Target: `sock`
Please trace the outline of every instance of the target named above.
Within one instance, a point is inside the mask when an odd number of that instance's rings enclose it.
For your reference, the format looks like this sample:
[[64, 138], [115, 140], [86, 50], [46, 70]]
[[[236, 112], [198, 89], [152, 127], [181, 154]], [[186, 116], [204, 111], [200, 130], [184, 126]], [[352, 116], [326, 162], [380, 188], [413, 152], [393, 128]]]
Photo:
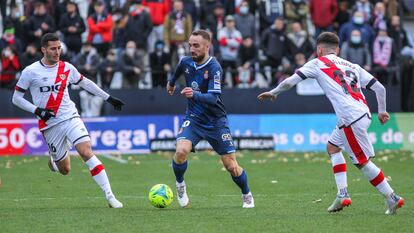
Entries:
[[184, 181], [184, 177], [183, 177], [186, 170], [187, 169], [188, 161], [185, 161], [185, 162], [181, 164], [177, 164], [173, 158], [172, 163], [172, 167], [174, 171], [175, 177], [176, 175], [176, 180], [178, 183], [182, 183]]
[[370, 161], [365, 165], [365, 166], [361, 168], [362, 173], [366, 176], [367, 176], [371, 184], [381, 193], [386, 197], [389, 198], [394, 191], [393, 190], [390, 186], [385, 178], [383, 173], [375, 164]]
[[343, 196], [347, 195], [347, 181], [346, 164], [345, 160], [341, 152], [339, 152], [331, 155], [331, 161], [336, 184], [337, 185], [338, 193], [336, 194]]
[[244, 170], [240, 176], [236, 177], [232, 176], [233, 181], [239, 186], [242, 192], [242, 194], [247, 194], [251, 191], [250, 190], [248, 186], [247, 180], [247, 176]]
[[87, 162], [86, 160], [86, 165], [87, 165], [93, 178], [95, 181], [103, 191], [105, 194], [106, 198], [109, 198], [114, 196], [112, 192], [110, 184], [105, 170], [104, 167], [99, 159], [95, 156], [92, 156]]

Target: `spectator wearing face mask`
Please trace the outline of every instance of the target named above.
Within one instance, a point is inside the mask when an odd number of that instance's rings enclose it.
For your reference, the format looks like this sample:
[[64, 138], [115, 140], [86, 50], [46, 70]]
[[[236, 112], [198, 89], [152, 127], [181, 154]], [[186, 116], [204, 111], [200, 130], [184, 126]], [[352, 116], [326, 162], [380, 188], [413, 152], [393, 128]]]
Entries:
[[374, 8], [372, 4], [369, 0], [357, 0], [352, 10], [353, 12], [357, 11], [362, 12], [363, 16], [364, 22], [368, 23], [371, 22], [373, 13], [374, 12]]
[[40, 38], [45, 34], [51, 32], [55, 32], [56, 28], [55, 22], [51, 15], [47, 14], [45, 2], [37, 0], [35, 4], [34, 14], [28, 18], [25, 22], [24, 27], [24, 31], [26, 34], [26, 43], [34, 43], [40, 49]]
[[364, 22], [364, 17], [362, 12], [356, 11], [358, 12], [354, 12], [353, 16], [350, 21], [342, 26], [338, 34], [339, 34], [340, 41], [348, 41], [351, 35], [352, 31], [356, 29], [360, 31], [361, 33], [362, 42], [368, 45], [371, 45], [374, 39], [375, 34], [374, 31], [370, 25]]
[[26, 19], [26, 17], [22, 15], [22, 13], [19, 8], [18, 6], [13, 6], [12, 8], [11, 6], [11, 11], [9, 15], [4, 19], [4, 23], [3, 24], [4, 26], [9, 25], [9, 27], [11, 27], [15, 29], [15, 31], [14, 35], [21, 40], [23, 47], [25, 44], [25, 42], [23, 30], [23, 25]]
[[[374, 74], [381, 83], [384, 84], [390, 83], [389, 79], [393, 78], [396, 70], [394, 68], [396, 65], [396, 50], [395, 45], [392, 39], [388, 35], [386, 29], [381, 28], [378, 33], [377, 37], [376, 37], [372, 46], [373, 62], [373, 66], [372, 70]], [[396, 80], [392, 80], [393, 82]]]
[[168, 73], [171, 71], [170, 58], [169, 54], [168, 54], [163, 51], [164, 47], [164, 45], [162, 41], [157, 41], [154, 47], [155, 47], [154, 52], [150, 54], [150, 63], [152, 78], [152, 83], [153, 87], [156, 87], [165, 88], [165, 87], [167, 83]]
[[309, 10], [308, 3], [303, 0], [287, 0], [284, 2], [285, 6], [286, 15], [285, 19], [287, 20], [287, 26], [288, 32], [290, 32], [291, 26], [294, 22], [300, 22], [304, 31], [308, 32], [308, 30], [307, 26], [308, 22], [307, 17], [308, 19]]
[[314, 51], [314, 47], [312, 42], [306, 31], [302, 29], [300, 22], [296, 22], [291, 25], [291, 32], [287, 34], [288, 46], [288, 58], [293, 64], [295, 56], [299, 53], [300, 53], [304, 54], [305, 58], [309, 59]]
[[89, 33], [87, 39], [88, 42], [92, 43], [95, 48], [96, 48], [98, 53], [103, 57], [105, 57], [108, 50], [110, 49], [112, 41], [112, 32], [113, 26], [112, 15], [106, 12], [105, 5], [104, 1], [99, 0], [94, 3], [94, 7], [95, 13], [90, 16], [87, 21], [88, 23]]
[[377, 31], [381, 28], [388, 28], [390, 24], [390, 21], [386, 14], [385, 4], [382, 2], [377, 2], [375, 5], [374, 12], [372, 20], [372, 27]]
[[85, 26], [84, 21], [79, 14], [76, 3], [70, 1], [66, 3], [66, 13], [60, 18], [59, 29], [64, 35], [64, 41], [67, 46], [68, 50], [77, 54], [80, 52], [82, 45], [81, 34], [86, 30]]
[[372, 66], [372, 61], [369, 46], [365, 44], [362, 40], [361, 33], [359, 30], [356, 29], [352, 31], [351, 36], [349, 40], [344, 42], [340, 51], [340, 57], [344, 58], [344, 59], [356, 64], [357, 64], [364, 68], [365, 70], [370, 71]]
[[13, 89], [16, 81], [16, 73], [21, 70], [21, 67], [17, 53], [17, 52], [13, 45], [11, 45], [6, 47], [2, 50], [1, 57], [1, 61], [2, 69], [0, 75], [0, 88], [2, 88]]
[[172, 64], [175, 67], [181, 57], [185, 55], [188, 51], [187, 47], [185, 46], [191, 34], [193, 26], [193, 22], [192, 18], [190, 14], [184, 10], [184, 4], [182, 0], [174, 0], [173, 7], [173, 11], [165, 18], [164, 25], [164, 48], [166, 52], [171, 54]]
[[230, 87], [237, 83], [236, 77], [237, 75], [237, 67], [236, 62], [238, 55], [238, 50], [242, 41], [242, 37], [240, 32], [236, 29], [235, 24], [235, 19], [233, 15], [228, 15], [225, 19], [225, 27], [218, 32], [218, 36], [219, 46], [221, 57], [221, 63], [223, 70], [226, 74], [224, 78], [229, 74], [231, 75], [231, 80], [227, 80], [224, 84]]
[[33, 44], [29, 44], [28, 46], [27, 44], [26, 51], [22, 54], [21, 59], [21, 64], [22, 68], [24, 68], [30, 65], [35, 62], [40, 60], [42, 58], [42, 54], [38, 51], [36, 46]]
[[6, 27], [0, 40], [0, 50], [4, 50], [2, 49], [8, 46], [14, 46], [14, 48], [16, 48], [17, 53], [20, 54], [23, 52], [23, 48], [21, 40], [15, 36], [15, 29], [12, 27]]
[[122, 88], [127, 89], [138, 88], [138, 81], [144, 77], [144, 67], [143, 56], [138, 53], [135, 41], [128, 41], [124, 52], [121, 56], [120, 63], [120, 70], [123, 75]]
[[153, 25], [151, 19], [148, 9], [141, 4], [141, 0], [135, 0], [131, 6], [130, 6], [128, 19], [125, 28], [125, 41], [134, 41], [137, 47], [146, 51], [147, 49], [147, 41], [150, 34], [152, 30]]
[[115, 72], [119, 71], [119, 65], [117, 60], [116, 51], [112, 48], [108, 53], [106, 57], [107, 58], [104, 58], [99, 66], [99, 72], [101, 79], [103, 88], [106, 89], [110, 88], [112, 81]]
[[284, 22], [283, 18], [277, 18], [272, 26], [263, 32], [260, 44], [263, 53], [266, 59], [262, 61], [262, 67], [264, 68], [263, 72], [264, 71], [270, 68], [272, 73], [264, 72], [264, 76], [265, 76], [269, 84], [271, 83], [275, 83], [275, 74], [279, 67], [282, 63], [282, 59], [288, 56], [289, 51], [288, 48], [288, 43], [286, 35], [284, 28]]
[[[226, 0], [221, 2], [226, 5], [225, 6], [226, 11], [226, 15], [234, 15], [240, 12], [240, 8], [242, 4], [242, 0]], [[248, 1], [249, 9], [249, 13], [254, 14], [255, 14], [256, 10], [256, 0], [246, 0]], [[268, 1], [270, 0], [265, 0]]]
[[257, 56], [258, 54], [256, 46], [254, 45], [252, 37], [244, 37], [241, 45], [239, 48], [237, 60], [238, 78], [237, 86], [241, 88], [245, 88], [250, 87], [254, 81], [254, 74], [253, 70], [256, 62], [257, 60]]
[[244, 37], [249, 37], [254, 38], [255, 36], [255, 22], [254, 15], [250, 13], [249, 12], [249, 5], [248, 1], [244, 0], [245, 1], [242, 1], [240, 6], [239, 13], [235, 15], [235, 21], [237, 30], [239, 30], [243, 38]]
[[260, 26], [259, 29], [260, 33], [261, 33], [272, 25], [276, 19], [280, 17], [283, 18], [285, 17], [284, 0], [260, 0], [259, 5], [259, 15], [260, 23], [259, 21]]
[[93, 45], [89, 42], [86, 42], [83, 46], [81, 51], [74, 59], [74, 65], [78, 68], [79, 72], [86, 76], [89, 79], [96, 83], [97, 81], [98, 67], [100, 63], [100, 57]]

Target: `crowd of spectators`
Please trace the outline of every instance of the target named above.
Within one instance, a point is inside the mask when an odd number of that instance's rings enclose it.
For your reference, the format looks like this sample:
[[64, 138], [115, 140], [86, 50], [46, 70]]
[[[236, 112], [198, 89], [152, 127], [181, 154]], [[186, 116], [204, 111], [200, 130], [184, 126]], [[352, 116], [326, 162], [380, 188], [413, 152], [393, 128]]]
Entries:
[[70, 61], [86, 76], [105, 88], [150, 88], [165, 87], [166, 81], [181, 57], [187, 55], [189, 50], [186, 42], [194, 28], [206, 29], [212, 33], [213, 43], [211, 53], [219, 59], [225, 72], [223, 83], [227, 87], [267, 87], [278, 83], [307, 61], [315, 56], [315, 38], [323, 31], [337, 31], [342, 43], [340, 56], [360, 65], [375, 75], [384, 84], [397, 84], [400, 80], [402, 64], [413, 64], [414, 48], [410, 36], [405, 30], [400, 17], [404, 8], [404, 1], [390, 0], [377, 1], [373, 0], [344, 1], [340, 0], [112, 0], [27, 0], [19, 1], [11, 0], [8, 5], [1, 4], [2, 23], [3, 27], [0, 40], [1, 62], [0, 87], [12, 88], [19, 73], [23, 68], [41, 58], [39, 50], [41, 36], [48, 32], [57, 32], [62, 40], [62, 60]]

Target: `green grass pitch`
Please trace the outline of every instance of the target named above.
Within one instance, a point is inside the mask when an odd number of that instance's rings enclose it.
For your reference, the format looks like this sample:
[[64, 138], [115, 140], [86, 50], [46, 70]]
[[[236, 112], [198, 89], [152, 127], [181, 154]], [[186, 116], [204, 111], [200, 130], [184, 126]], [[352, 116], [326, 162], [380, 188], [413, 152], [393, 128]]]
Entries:
[[220, 163], [218, 156], [208, 153], [191, 154], [188, 171], [185, 176], [191, 205], [186, 209], [179, 208], [176, 199], [168, 209], [157, 209], [151, 206], [147, 198], [149, 188], [158, 183], [167, 183], [175, 191], [175, 180], [170, 166], [171, 154], [158, 154], [131, 156], [121, 156], [129, 163], [123, 164], [101, 157], [109, 176], [114, 192], [124, 204], [124, 209], [109, 209], [101, 192], [92, 179], [86, 167], [78, 157], [72, 157], [72, 170], [68, 177], [49, 172], [46, 157], [0, 157], [0, 232], [176, 232], [365, 232], [414, 232], [414, 211], [412, 207], [414, 202], [414, 152], [379, 152], [374, 161], [384, 172], [393, 188], [406, 199], [406, 205], [394, 216], [384, 216], [385, 207], [384, 200], [355, 167], [351, 166], [348, 158], [348, 177], [349, 189], [353, 202], [352, 206], [339, 213], [329, 214], [326, 210], [335, 197], [336, 189], [328, 157], [322, 153], [239, 152], [238, 162], [247, 170], [250, 187], [254, 195], [256, 207], [252, 209], [242, 209], [240, 192]]

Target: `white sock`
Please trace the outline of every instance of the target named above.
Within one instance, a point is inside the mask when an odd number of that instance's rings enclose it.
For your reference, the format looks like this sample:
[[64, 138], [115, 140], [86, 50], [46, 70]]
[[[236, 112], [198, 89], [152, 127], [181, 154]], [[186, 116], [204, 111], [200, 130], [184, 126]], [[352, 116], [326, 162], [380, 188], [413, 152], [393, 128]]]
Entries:
[[346, 162], [341, 152], [337, 152], [339, 153], [332, 154], [331, 157], [331, 161], [334, 175], [338, 191], [338, 195], [343, 195], [347, 194], [347, 179], [346, 166]]
[[112, 197], [114, 196], [112, 192], [110, 184], [105, 170], [104, 167], [99, 159], [95, 156], [92, 156], [87, 162], [86, 160], [86, 165], [87, 165], [93, 178], [103, 191], [104, 192], [107, 199]]
[[392, 193], [394, 192], [385, 178], [383, 173], [375, 164], [370, 161], [361, 169], [361, 170], [364, 175], [367, 176], [371, 184], [381, 193], [386, 197], [389, 198]]

